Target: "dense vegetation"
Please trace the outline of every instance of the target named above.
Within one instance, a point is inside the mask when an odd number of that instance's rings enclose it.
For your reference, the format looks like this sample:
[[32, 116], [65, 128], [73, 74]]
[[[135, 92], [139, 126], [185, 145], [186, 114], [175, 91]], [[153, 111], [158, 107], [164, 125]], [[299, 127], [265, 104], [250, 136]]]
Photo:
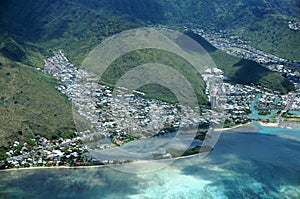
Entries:
[[[43, 50], [42, 55], [50, 55], [51, 50], [56, 49], [63, 49], [66, 54], [71, 58], [73, 62], [79, 65], [87, 54], [89, 52], [106, 37], [122, 31], [140, 26], [142, 24], [136, 22], [132, 19], [128, 19], [125, 17], [114, 15], [104, 9], [98, 10], [90, 9], [84, 5], [73, 3], [75, 2], [64, 0], [47, 1], [41, 0], [31, 0], [27, 1], [17, 0], [13, 0], [9, 2], [0, 2], [0, 14], [0, 31], [6, 33], [19, 43], [33, 43], [43, 49], [32, 49], [37, 53]], [[90, 5], [88, 2], [86, 5]]]
[[96, 0], [51, 0], [53, 1], [33, 0], [24, 1], [18, 0], [10, 0], [12, 1], [1, 2], [0, 11], [0, 28], [13, 34], [21, 40], [26, 39], [50, 48], [63, 48], [79, 64], [86, 54], [97, 42], [106, 37], [120, 31], [147, 24], [163, 24], [177, 26], [179, 25], [198, 26], [205, 29], [225, 30], [230, 33], [238, 35], [245, 39], [250, 41], [250, 45], [288, 59], [299, 60], [300, 47], [300, 35], [299, 31], [295, 31], [288, 28], [288, 21], [299, 21], [300, 15], [300, 6], [299, 1], [293, 0], [286, 0], [282, 1], [274, 0], [267, 1], [259, 0], [232, 0], [228, 1], [216, 0], [212, 1], [208, 0], [187, 0], [183, 1], [173, 0], [104, 0], [100, 1]]
[[72, 0], [75, 2], [93, 9], [99, 10], [103, 8], [111, 11], [112, 13], [125, 16], [133, 19], [137, 19], [154, 24], [158, 23], [162, 24], [178, 26], [178, 25], [197, 26], [205, 29], [224, 30], [232, 34], [241, 36], [244, 40], [249, 40], [251, 45], [263, 50], [277, 55], [284, 58], [295, 60], [299, 60], [300, 47], [300, 36], [299, 32], [288, 28], [288, 20], [300, 22], [300, 3], [296, 0], [230, 0], [226, 1], [220, 0], [187, 0], [183, 1], [173, 0], [105, 0], [100, 1], [96, 0]]
[[288, 28], [288, 21], [300, 21], [300, 3], [296, 0], [270, 0], [266, 1], [260, 0], [228, 0], [230, 1], [216, 0], [212, 1], [208, 0], [188, 0], [184, 1], [170, 0], [158, 0], [162, 5], [164, 9], [164, 21], [169, 24], [180, 24], [190, 26], [197, 26], [204, 29], [217, 30], [224, 30], [231, 34], [240, 36], [245, 40], [250, 41], [250, 45], [262, 50], [287, 59], [296, 60], [300, 60], [299, 56], [300, 52], [300, 32]]

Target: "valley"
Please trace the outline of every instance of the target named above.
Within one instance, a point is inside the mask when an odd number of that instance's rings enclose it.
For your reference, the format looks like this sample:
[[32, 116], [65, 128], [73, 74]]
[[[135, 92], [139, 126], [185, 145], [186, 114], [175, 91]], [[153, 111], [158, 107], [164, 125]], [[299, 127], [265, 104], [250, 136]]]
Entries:
[[[42, 166], [86, 166], [108, 164], [117, 164], [129, 161], [128, 159], [121, 159], [115, 160], [111, 159], [97, 160], [85, 155], [89, 150], [107, 150], [112, 147], [122, 146], [135, 140], [148, 139], [154, 136], [167, 135], [199, 123], [200, 124], [196, 139], [203, 140], [207, 132], [207, 127], [222, 128], [231, 128], [237, 125], [246, 124], [252, 121], [259, 121], [265, 125], [275, 124], [273, 125], [288, 127], [287, 122], [292, 115], [297, 124], [298, 118], [297, 114], [300, 110], [299, 82], [293, 82], [298, 90], [294, 94], [290, 93], [286, 95], [261, 86], [237, 84], [233, 82], [223, 83], [216, 85], [221, 89], [214, 98], [208, 90], [206, 93], [212, 107], [221, 106], [224, 111], [221, 116], [219, 111], [202, 108], [199, 116], [194, 114], [192, 109], [188, 107], [182, 107], [178, 104], [174, 104], [158, 100], [145, 98], [145, 93], [136, 90], [133, 94], [126, 94], [126, 88], [115, 88], [91, 82], [82, 83], [82, 80], [94, 76], [73, 66], [62, 52], [54, 52], [54, 56], [45, 60], [45, 67], [42, 72], [51, 75], [61, 82], [55, 88], [67, 96], [73, 104], [73, 115], [78, 122], [77, 131], [73, 139], [64, 139], [59, 136], [55, 139], [48, 140], [38, 135], [29, 142], [14, 141], [13, 144], [5, 154], [9, 156], [2, 164], [2, 168]], [[223, 72], [215, 68], [211, 69], [207, 68], [202, 75], [204, 81], [214, 78], [227, 79]], [[159, 157], [168, 158], [180, 156], [177, 148], [169, 148], [163, 153], [154, 155], [153, 159]], [[183, 155], [198, 153], [201, 147], [197, 145], [189, 149]], [[117, 90], [118, 99], [112, 98], [112, 92]], [[226, 93], [226, 104], [221, 105], [224, 99], [221, 93]], [[186, 115], [189, 120], [182, 120]], [[111, 141], [103, 142], [106, 138]], [[40, 74], [42, 69], [37, 68]]]
[[300, 133], [300, 0], [44, 0], [0, 0], [0, 198], [84, 199], [141, 198], [153, 199], [248, 198], [278, 199], [300, 198]]
[[[299, 76], [299, 33], [298, 29], [299, 15], [299, 6], [295, 6], [295, 1], [289, 0], [284, 4], [274, 0], [268, 2], [262, 1], [257, 2], [236, 0], [225, 3], [219, 0], [212, 3], [206, 0], [197, 2], [189, 0], [183, 4], [176, 1], [125, 1], [120, 4], [116, 1], [100, 1], [59, 0], [51, 2], [33, 1], [20, 2], [20, 0], [14, 0], [9, 3], [1, 2], [0, 29], [0, 64], [1, 88], [4, 92], [0, 93], [1, 101], [0, 108], [3, 114], [0, 120], [0, 143], [1, 159], [8, 157], [4, 154], [16, 141], [20, 143], [29, 143], [39, 135], [48, 140], [57, 141], [58, 138], [69, 139], [76, 137], [76, 128], [72, 118], [72, 106], [65, 83], [39, 71], [45, 70], [43, 60], [53, 56], [52, 52], [62, 48], [71, 61], [72, 65], [79, 66], [90, 51], [98, 44], [106, 38], [115, 34], [129, 29], [147, 26], [163, 26], [182, 31], [187, 30], [186, 34], [200, 43], [211, 56], [222, 73], [207, 72], [207, 76], [220, 76], [224, 78], [223, 92], [230, 93], [228, 110], [230, 114], [225, 119], [225, 126], [230, 127], [240, 123], [246, 123], [254, 119], [261, 120], [265, 122], [275, 122], [277, 115], [283, 116], [286, 120], [297, 121], [298, 102]], [[211, 96], [205, 92], [205, 83], [202, 76], [191, 69], [188, 64], [169, 53], [147, 49], [128, 53], [119, 59], [107, 70], [103, 79], [99, 82], [103, 89], [98, 94], [102, 96], [107, 96], [120, 76], [132, 67], [146, 62], [167, 63], [178, 68], [188, 79], [196, 91], [198, 99], [205, 115], [210, 105]], [[145, 104], [156, 104], [158, 108], [163, 105], [173, 109], [178, 100], [170, 90], [154, 85], [142, 87], [139, 92], [146, 94], [137, 100], [145, 108], [149, 108]], [[280, 112], [286, 104], [292, 104], [291, 111]], [[142, 137], [135, 133], [133, 137], [123, 136], [129, 140]], [[112, 115], [108, 118], [96, 118], [106, 122], [115, 117]], [[99, 100], [98, 107], [105, 108], [106, 104]], [[266, 105], [264, 109], [260, 109], [260, 103]], [[291, 103], [290, 96], [295, 96], [295, 100]], [[256, 105], [252, 105], [253, 99], [258, 101]], [[172, 124], [180, 122], [175, 118]], [[209, 117], [202, 122], [210, 121]], [[120, 144], [124, 141], [116, 139]], [[250, 111], [255, 115], [250, 117]], [[275, 98], [277, 103], [272, 103]]]

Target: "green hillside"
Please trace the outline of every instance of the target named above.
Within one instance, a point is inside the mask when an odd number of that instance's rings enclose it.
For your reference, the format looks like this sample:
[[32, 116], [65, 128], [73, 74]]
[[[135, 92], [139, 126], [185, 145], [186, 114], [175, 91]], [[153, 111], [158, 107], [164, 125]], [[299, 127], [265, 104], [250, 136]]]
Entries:
[[[251, 21], [248, 19], [248, 15], [241, 16], [241, 19], [237, 19], [230, 28], [227, 28], [229, 33], [230, 32], [235, 35], [241, 35], [245, 40], [250, 41], [250, 45], [265, 51], [283, 58], [294, 60], [300, 60], [300, 32], [288, 28], [288, 20], [294, 19], [280, 14], [266, 14], [261, 17], [255, 16]], [[294, 21], [300, 21], [299, 18]]]
[[299, 31], [295, 31], [288, 28], [288, 20], [300, 22], [300, 3], [296, 0], [270, 0], [266, 1], [262, 0], [213, 0], [186, 0], [182, 1], [174, 0], [106, 0], [99, 1], [95, 0], [72, 0], [75, 2], [93, 9], [99, 9], [104, 8], [118, 15], [122, 15], [154, 24], [161, 24], [177, 26], [179, 25], [196, 26], [206, 29], [224, 30], [232, 34], [237, 35], [250, 42], [252, 46], [287, 59], [299, 60], [300, 44], [300, 35]]
[[179, 24], [191, 26], [197, 26], [204, 29], [217, 30], [224, 30], [231, 34], [239, 36], [245, 40], [250, 41], [250, 45], [267, 52], [272, 53], [280, 57], [293, 60], [300, 60], [299, 54], [300, 52], [300, 32], [292, 30], [288, 28], [288, 21], [296, 21], [300, 22], [300, 5], [299, 1], [293, 0], [281, 0], [283, 1], [273, 0], [264, 1], [262, 0], [228, 0], [230, 1], [216, 0], [212, 1], [208, 0], [203, 0], [199, 1], [191, 0], [180, 1], [174, 0], [157, 0], [162, 5], [164, 12], [164, 17], [165, 23], [170, 24], [177, 25]]
[[[120, 78], [128, 71], [133, 68], [140, 65], [148, 63], [157, 63], [166, 65], [172, 67], [185, 77], [189, 82], [193, 88], [198, 98], [199, 104], [207, 104], [207, 99], [205, 95], [205, 83], [200, 75], [193, 66], [184, 59], [169, 52], [161, 50], [155, 49], [143, 49], [141, 50], [137, 50], [126, 54], [115, 60], [112, 64], [105, 72], [102, 76], [101, 82], [110, 85], [115, 85]], [[151, 85], [146, 85], [139, 90], [145, 92], [147, 97], [155, 98], [166, 101], [171, 102], [177, 102], [175, 95], [169, 90], [157, 84]]]
[[40, 0], [31, 0], [27, 1], [17, 0], [13, 0], [9, 2], [0, 1], [0, 32], [7, 32], [13, 39], [19, 43], [29, 42], [42, 47], [44, 50], [43, 54], [50, 55], [49, 53], [54, 49], [63, 49], [64, 51], [72, 61], [74, 63], [78, 65], [82, 62], [86, 54], [90, 51], [105, 38], [121, 31], [141, 26], [141, 23], [132, 18], [128, 19], [127, 17], [115, 15], [108, 11], [103, 9], [91, 9], [88, 2], [84, 5], [75, 3], [71, 1], [65, 0], [48, 1]]
[[37, 134], [47, 137], [48, 139], [57, 138], [58, 136], [69, 137], [73, 135], [75, 128], [72, 116], [72, 108], [70, 103], [65, 96], [58, 92], [55, 88], [57, 84], [55, 79], [46, 76], [39, 72], [35, 71], [34, 67], [43, 67], [44, 49], [27, 41], [18, 42], [8, 34], [2, 33], [0, 36], [0, 108], [1, 115], [0, 120], [0, 159], [4, 157], [4, 150], [11, 142], [18, 141], [25, 141], [29, 143]]
[[198, 26], [204, 29], [214, 29], [218, 30], [223, 29], [230, 33], [240, 36], [244, 39], [250, 41], [250, 45], [285, 58], [295, 60], [299, 60], [300, 44], [300, 32], [292, 30], [288, 28], [288, 20], [300, 22], [300, 5], [298, 1], [294, 0], [285, 0], [281, 1], [275, 0], [266, 1], [260, 0], [231, 0], [227, 1], [217, 0], [212, 1], [208, 0], [194, 1], [196, 0], [186, 0], [182, 1], [172, 0], [104, 0], [100, 1], [96, 0], [58, 0], [54, 1], [32, 0], [24, 1], [20, 0], [0, 1], [0, 28], [8, 32], [15, 35], [18, 39], [31, 41], [36, 44], [38, 43], [49, 48], [54, 48], [58, 47], [62, 48], [79, 64], [86, 53], [90, 51], [94, 44], [106, 37], [120, 31], [148, 24], [162, 24], [172, 26]]
[[36, 67], [43, 67], [43, 63], [42, 61], [45, 57], [44, 55], [46, 54], [43, 48], [32, 43], [27, 41], [17, 41], [11, 36], [7, 34], [3, 33], [4, 34], [0, 34], [0, 52], [2, 56], [7, 58], [11, 60], [11, 61], [20, 62], [24, 63], [24, 64]]
[[59, 135], [63, 137], [71, 137], [69, 133], [74, 132], [75, 128], [72, 117], [72, 110], [70, 102], [67, 99], [67, 97], [58, 92], [55, 88], [56, 80], [32, 69], [32, 68], [22, 64], [12, 63], [1, 56], [0, 59], [1, 63], [0, 68], [0, 110], [1, 114], [0, 121], [0, 148], [5, 147], [11, 142], [24, 140], [28, 142], [38, 134], [46, 137], [50, 139], [55, 138]]

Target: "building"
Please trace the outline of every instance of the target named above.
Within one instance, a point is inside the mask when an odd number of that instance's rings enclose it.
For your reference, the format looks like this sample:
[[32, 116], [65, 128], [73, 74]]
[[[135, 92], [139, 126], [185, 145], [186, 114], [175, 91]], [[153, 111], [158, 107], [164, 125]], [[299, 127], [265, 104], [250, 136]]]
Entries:
[[210, 96], [211, 108], [214, 109], [217, 105], [217, 95], [215, 94], [211, 94]]

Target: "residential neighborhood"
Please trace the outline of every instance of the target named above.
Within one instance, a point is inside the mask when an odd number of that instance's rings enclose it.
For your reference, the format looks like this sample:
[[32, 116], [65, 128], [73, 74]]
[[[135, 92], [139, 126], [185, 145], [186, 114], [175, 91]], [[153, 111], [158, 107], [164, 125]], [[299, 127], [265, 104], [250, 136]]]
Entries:
[[[266, 123], [272, 123], [280, 127], [288, 127], [290, 121], [299, 128], [300, 102], [300, 74], [286, 66], [299, 64], [262, 52], [251, 47], [237, 37], [233, 37], [228, 40], [223, 33], [206, 33], [199, 29], [193, 31], [207, 39], [216, 46], [227, 51], [227, 53], [254, 60], [283, 75], [295, 85], [297, 89], [294, 93], [284, 95], [258, 85], [244, 85], [222, 81], [227, 77], [225, 77], [223, 71], [217, 68], [207, 67], [201, 75], [207, 85], [205, 93], [211, 104], [211, 108], [202, 106], [200, 112], [195, 111], [195, 107], [182, 106], [178, 103], [173, 104], [145, 97], [145, 93], [138, 90], [131, 92], [126, 87], [119, 87], [113, 88], [99, 83], [96, 75], [74, 66], [67, 58], [61, 50], [53, 52], [53, 56], [46, 59], [44, 63], [45, 67], [41, 72], [55, 77], [59, 82], [56, 89], [67, 96], [73, 104], [73, 116], [77, 126], [76, 138], [70, 139], [48, 140], [40, 135], [30, 141], [33, 143], [20, 143], [16, 140], [7, 153], [8, 157], [0, 168], [43, 166], [74, 166], [112, 164], [127, 162], [124, 160], [109, 160], [99, 161], [87, 154], [90, 149], [104, 150], [108, 148], [122, 146], [131, 141], [150, 138], [154, 136], [175, 132], [180, 128], [198, 127], [199, 123], [206, 124], [211, 128], [228, 128], [242, 124], [246, 124], [254, 120]], [[171, 158], [170, 154], [166, 153], [161, 156]], [[88, 121], [83, 124], [79, 123], [82, 119]]]
[[249, 45], [249, 42], [243, 40], [237, 36], [233, 36], [226, 32], [221, 30], [217, 31], [209, 30], [211, 31], [205, 31], [199, 28], [193, 28], [190, 30], [203, 37], [213, 45], [218, 48], [223, 50], [229, 54], [235, 55], [239, 57], [254, 61], [267, 67], [273, 68], [276, 72], [276, 67], [285, 67], [288, 71], [285, 72], [290, 72], [294, 71], [287, 67], [291, 66], [296, 67], [300, 66], [300, 60], [295, 61], [283, 59], [269, 53], [264, 52], [253, 47]]

